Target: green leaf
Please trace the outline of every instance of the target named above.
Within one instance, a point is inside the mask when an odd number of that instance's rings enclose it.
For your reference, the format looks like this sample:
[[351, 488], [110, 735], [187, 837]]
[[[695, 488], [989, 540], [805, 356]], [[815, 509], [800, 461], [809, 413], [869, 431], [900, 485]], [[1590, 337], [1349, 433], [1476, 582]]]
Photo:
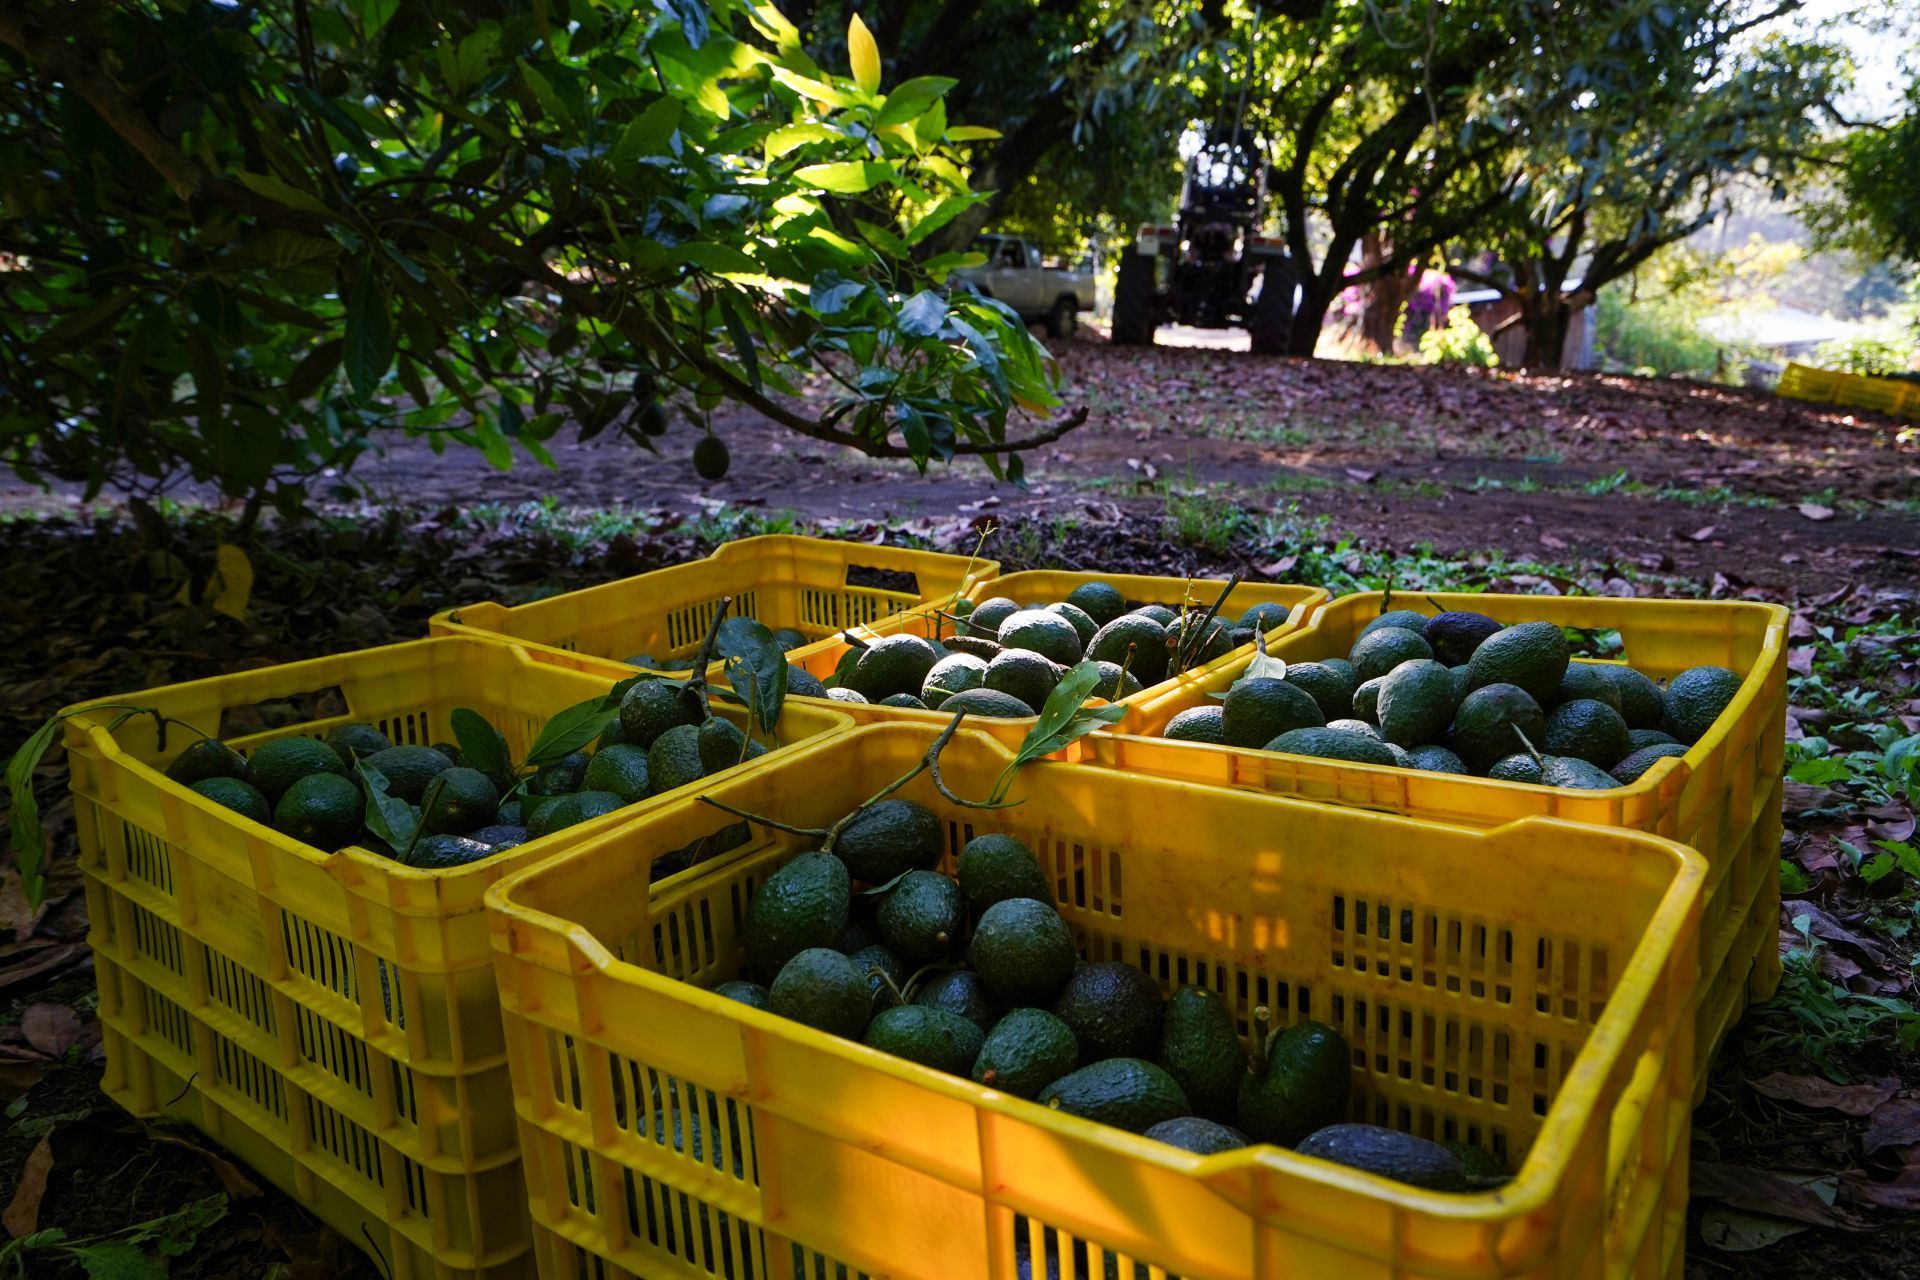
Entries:
[[765, 155], [769, 158], [778, 158], [803, 145], [832, 140], [841, 136], [836, 130], [824, 124], [815, 122], [804, 122], [779, 127], [767, 134], [762, 143]]
[[913, 226], [905, 237], [908, 243], [917, 245], [949, 222], [960, 213], [976, 202], [972, 198], [961, 196], [950, 196], [943, 199]]
[[391, 317], [379, 282], [372, 273], [363, 270], [355, 284], [348, 300], [344, 338], [343, 356], [349, 383], [358, 397], [364, 401], [377, 391], [392, 361], [392, 336]]
[[408, 802], [389, 793], [389, 783], [381, 771], [361, 757], [355, 756], [354, 766], [366, 797], [365, 822], [369, 831], [384, 842], [398, 855], [403, 855], [413, 846], [419, 831], [420, 815]]
[[640, 157], [669, 154], [671, 139], [683, 119], [684, 105], [678, 98], [663, 96], [652, 103], [624, 129], [611, 151], [610, 158], [617, 163], [625, 163]]
[[1801, 867], [1796, 863], [1783, 858], [1780, 862], [1781, 891], [1785, 894], [1795, 894], [1807, 892], [1812, 886], [1812, 882]]
[[1834, 757], [1804, 760], [1787, 771], [1790, 780], [1810, 786], [1823, 786], [1829, 783], [1843, 781], [1849, 778], [1850, 771], [1844, 760]]
[[369, 41], [374, 40], [397, 12], [400, 0], [358, 0], [355, 5], [361, 20], [362, 36]]
[[1284, 661], [1267, 653], [1263, 628], [1255, 626], [1254, 656], [1241, 679], [1264, 678], [1285, 680], [1287, 665]]
[[327, 206], [314, 196], [272, 175], [240, 171], [237, 176], [242, 185], [260, 195], [276, 202], [298, 210], [321, 214], [329, 213]]
[[849, 20], [848, 41], [850, 69], [853, 80], [865, 93], [872, 94], [878, 92], [882, 77], [881, 58], [874, 37], [856, 12]]
[[907, 123], [917, 118], [957, 84], [956, 80], [945, 77], [927, 76], [910, 79], [888, 94], [885, 103], [875, 117], [876, 127]]
[[853, 98], [824, 82], [813, 79], [775, 63], [767, 68], [774, 79], [804, 97], [837, 108], [845, 108], [854, 105]]
[[600, 735], [618, 714], [618, 703], [609, 706], [607, 698], [593, 698], [571, 706], [554, 715], [543, 728], [528, 753], [525, 764], [536, 767], [554, 762], [578, 750]]
[[733, 245], [710, 241], [693, 241], [676, 247], [667, 255], [671, 261], [694, 265], [710, 271], [743, 274], [757, 274], [763, 270], [762, 265]]
[[69, 1255], [79, 1262], [88, 1280], [167, 1280], [168, 1268], [164, 1263], [151, 1259], [137, 1247], [125, 1242], [112, 1240], [69, 1248]]
[[869, 242], [891, 256], [900, 259], [911, 258], [912, 248], [894, 232], [890, 229], [864, 219], [855, 218], [854, 222], [856, 227]]
[[697, 50], [708, 38], [710, 33], [710, 23], [706, 7], [698, 0], [656, 0], [661, 10], [677, 20], [689, 45]]
[[907, 299], [899, 309], [896, 326], [901, 333], [916, 337], [937, 337], [948, 315], [946, 300], [930, 290], [924, 290]]
[[838, 194], [856, 194], [864, 192], [881, 183], [893, 180], [897, 175], [892, 165], [865, 161], [841, 161], [804, 166], [794, 172], [794, 180], [819, 189]]
[[514, 770], [508, 745], [496, 728], [480, 714], [464, 707], [454, 709], [449, 719], [458, 746], [473, 767], [491, 776], [511, 777]]
[[46, 843], [32, 786], [33, 776], [60, 727], [63, 717], [55, 714], [42, 724], [17, 750], [7, 765], [6, 778], [10, 804], [9, 825], [12, 846], [28, 906], [37, 910], [45, 894]]
[[995, 787], [994, 799], [1002, 798], [1014, 772], [1031, 761], [1050, 755], [1083, 736], [1124, 717], [1127, 709], [1118, 705], [1087, 707], [1083, 705], [1101, 678], [1097, 662], [1082, 662], [1071, 669], [1054, 688], [1035, 723]]
[[955, 126], [946, 131], [947, 140], [955, 142], [980, 141], [997, 139], [1003, 136], [999, 130], [977, 126]]
[[716, 640], [718, 652], [725, 662], [733, 688], [747, 696], [752, 717], [764, 736], [770, 737], [777, 725], [786, 692], [789, 670], [786, 656], [765, 624], [751, 618], [729, 617], [721, 623]]
[[763, 388], [755, 345], [737, 296], [732, 293], [721, 293], [719, 297], [720, 309], [730, 336], [747, 373], [750, 384], [757, 390]]
[[136, 1245], [154, 1243], [159, 1253], [169, 1257], [182, 1256], [192, 1250], [201, 1232], [227, 1215], [228, 1196], [217, 1193], [191, 1202], [174, 1212], [136, 1225], [127, 1235], [127, 1242]]
[[1859, 874], [1866, 883], [1873, 884], [1884, 878], [1896, 868], [1896, 861], [1893, 855], [1884, 852], [1874, 856], [1859, 867]]
[[562, 99], [556, 93], [547, 78], [531, 64], [523, 61], [520, 65], [523, 79], [536, 98], [544, 115], [549, 122], [570, 129], [573, 125], [571, 113]]
[[[483, 414], [474, 419], [471, 426], [474, 443], [478, 446], [489, 465], [500, 471], [511, 470], [513, 463], [511, 443], [497, 420]], [[502, 408], [511, 402], [501, 401]]]

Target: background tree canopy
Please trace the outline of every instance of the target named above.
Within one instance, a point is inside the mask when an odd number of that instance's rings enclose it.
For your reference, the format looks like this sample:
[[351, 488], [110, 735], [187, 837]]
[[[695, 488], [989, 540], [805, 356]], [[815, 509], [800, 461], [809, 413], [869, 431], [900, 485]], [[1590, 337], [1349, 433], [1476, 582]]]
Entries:
[[[857, 19], [848, 28], [842, 74], [812, 60], [793, 25], [767, 4], [665, 0], [659, 9], [579, 0], [294, 0], [293, 4], [7, 0], [0, 4], [0, 162], [11, 229], [0, 287], [0, 450], [20, 475], [150, 487], [186, 475], [295, 508], [323, 469], [345, 469], [380, 429], [396, 428], [477, 447], [503, 467], [518, 449], [544, 461], [543, 441], [570, 418], [588, 435], [617, 429], [648, 449], [675, 412], [700, 422], [723, 398], [741, 401], [807, 436], [919, 461], [974, 453], [1018, 476], [1018, 450], [1055, 438], [1075, 420], [1020, 426], [1057, 408], [1057, 370], [1014, 315], [993, 302], [934, 290], [963, 255], [915, 256], [915, 247], [974, 206], [963, 150], [995, 134], [948, 122], [949, 77], [917, 76], [884, 89], [879, 49]], [[810, 372], [836, 384], [829, 410], [808, 418], [780, 397]]]
[[[1377, 289], [1387, 334], [1417, 265], [1447, 258], [1517, 299], [1535, 336], [1528, 362], [1554, 364], [1578, 274], [1589, 292], [1713, 217], [1734, 174], [1785, 183], [1836, 152], [1828, 101], [1847, 81], [1841, 52], [1775, 28], [1802, 0], [1455, 0], [875, 0], [792, 0], [786, 15], [756, 0], [471, 0], [290, 0], [0, 0], [0, 151], [12, 254], [0, 267], [0, 454], [19, 474], [152, 489], [187, 475], [292, 508], [391, 428], [477, 447], [503, 467], [571, 422], [651, 448], [674, 416], [702, 425], [729, 398], [811, 437], [920, 462], [976, 454], [1017, 479], [1020, 453], [1070, 430], [1053, 362], [1008, 310], [940, 286], [990, 222], [1073, 252], [1169, 216], [1177, 203], [1183, 134], [1239, 118], [1272, 162], [1267, 217], [1302, 288], [1287, 349], [1311, 355], [1331, 303], [1355, 285]], [[1912, 125], [1853, 137], [1843, 188], [1887, 243], [1909, 251]], [[833, 391], [816, 417], [787, 396], [810, 377]]]

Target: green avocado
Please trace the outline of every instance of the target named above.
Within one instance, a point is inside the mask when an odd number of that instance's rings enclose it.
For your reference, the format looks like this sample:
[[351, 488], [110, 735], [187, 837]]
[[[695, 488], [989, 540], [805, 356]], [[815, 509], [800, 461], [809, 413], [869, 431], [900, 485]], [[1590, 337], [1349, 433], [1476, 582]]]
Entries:
[[1737, 695], [1743, 680], [1733, 672], [1719, 666], [1698, 666], [1681, 673], [1669, 683], [1665, 695], [1665, 717], [1662, 727], [1679, 742], [1691, 746], [1704, 736]]
[[225, 744], [215, 739], [207, 738], [195, 742], [183, 749], [166, 767], [166, 776], [172, 781], [189, 786], [201, 781], [217, 777], [248, 781], [251, 771], [247, 760]]
[[1404, 629], [1422, 635], [1429, 620], [1428, 615], [1414, 610], [1390, 610], [1370, 619], [1362, 628], [1358, 636], [1363, 637], [1385, 629]]
[[1035, 1006], [1050, 1003], [1075, 971], [1076, 957], [1073, 935], [1051, 903], [1028, 898], [1009, 898], [987, 907], [978, 920], [969, 950], [969, 962], [989, 988], [1011, 1006]]
[[1463, 1192], [1469, 1189], [1467, 1173], [1459, 1157], [1440, 1144], [1372, 1124], [1339, 1123], [1322, 1128], [1304, 1138], [1296, 1149], [1299, 1154], [1336, 1163], [1417, 1187], [1444, 1192]]
[[989, 663], [981, 658], [965, 653], [952, 653], [936, 662], [923, 682], [919, 697], [929, 708], [938, 709], [951, 695], [970, 689], [981, 687]]
[[1508, 755], [1525, 750], [1524, 739], [1538, 747], [1546, 738], [1546, 718], [1537, 701], [1523, 689], [1511, 684], [1497, 683], [1472, 690], [1460, 704], [1454, 716], [1451, 747], [1472, 770], [1481, 770]]
[[930, 642], [914, 634], [897, 634], [872, 641], [859, 657], [842, 684], [874, 702], [896, 693], [918, 693], [928, 674], [939, 659], [939, 655]]
[[809, 948], [797, 953], [781, 967], [769, 988], [768, 1011], [826, 1032], [850, 1039], [860, 1039], [870, 1018], [870, 1001], [866, 978], [848, 957], [828, 948]]
[[270, 801], [277, 801], [293, 783], [304, 777], [324, 773], [348, 776], [347, 764], [334, 749], [317, 739], [299, 736], [292, 736], [269, 741], [255, 748], [250, 757], [251, 773], [250, 780]]
[[614, 793], [630, 804], [650, 796], [647, 750], [629, 744], [616, 744], [600, 748], [591, 758], [582, 783], [584, 789]]
[[988, 664], [982, 680], [983, 689], [1005, 694], [1032, 708], [1042, 708], [1062, 677], [1063, 669], [1046, 657], [1027, 649], [1006, 648]]
[[1664, 723], [1666, 711], [1666, 695], [1657, 684], [1640, 672], [1624, 665], [1608, 665], [1599, 667], [1615, 685], [1619, 710], [1632, 730], [1659, 730]]
[[1625, 785], [1635, 782], [1661, 759], [1684, 757], [1688, 748], [1678, 743], [1658, 743], [1631, 752], [1612, 766], [1609, 772], [1618, 783]]
[[1147, 1061], [1132, 1056], [1101, 1059], [1059, 1078], [1041, 1090], [1036, 1100], [1051, 1108], [1141, 1134], [1161, 1122], [1190, 1114], [1190, 1107], [1177, 1082], [1165, 1070]]
[[1327, 721], [1348, 717], [1352, 714], [1355, 686], [1349, 674], [1321, 662], [1288, 664], [1284, 678], [1287, 683], [1300, 687], [1311, 695]]
[[973, 1021], [984, 1033], [999, 1023], [1005, 1013], [1005, 1007], [973, 970], [957, 970], [942, 974], [923, 983], [912, 994], [911, 1003], [946, 1010]]
[[1604, 703], [1616, 711], [1620, 711], [1620, 688], [1605, 667], [1590, 663], [1576, 661], [1570, 663], [1551, 701], [1551, 705], [1556, 707], [1576, 700], [1587, 699]]
[[988, 833], [974, 837], [964, 846], [955, 864], [955, 875], [972, 916], [977, 922], [992, 905], [1010, 899], [1033, 899], [1050, 905], [1054, 900], [1051, 883], [1035, 855], [1024, 843], [1009, 835]]
[[1265, 750], [1289, 754], [1394, 767], [1400, 765], [1400, 760], [1384, 742], [1360, 734], [1325, 728], [1303, 728], [1284, 733], [1264, 745]]
[[971, 714], [994, 718], [1024, 718], [1036, 715], [1034, 708], [1012, 695], [994, 689], [975, 688], [952, 695], [942, 705], [941, 710], [949, 712], [965, 711]]
[[332, 852], [354, 841], [359, 833], [364, 819], [365, 803], [360, 787], [336, 773], [316, 773], [297, 779], [281, 796], [273, 811], [273, 825], [278, 830], [326, 852]]
[[1099, 962], [1082, 966], [1073, 972], [1053, 1003], [1053, 1012], [1072, 1029], [1086, 1061], [1115, 1057], [1152, 1057], [1159, 1047], [1164, 1014], [1164, 999], [1155, 980], [1137, 967], [1117, 962]]
[[1405, 748], [1434, 740], [1444, 733], [1454, 716], [1453, 682], [1448, 669], [1437, 661], [1416, 659], [1402, 663], [1383, 678], [1376, 705], [1378, 723], [1384, 740]]
[[1324, 726], [1325, 717], [1315, 699], [1302, 687], [1269, 676], [1241, 680], [1231, 688], [1223, 702], [1223, 736], [1228, 745], [1245, 748], [1256, 748], [1291, 730]]
[[1423, 628], [1423, 635], [1433, 649], [1435, 658], [1451, 669], [1466, 666], [1475, 650], [1484, 640], [1502, 629], [1502, 624], [1483, 614], [1470, 611], [1446, 611], [1427, 619]]
[[903, 1005], [882, 1010], [866, 1027], [863, 1040], [870, 1047], [952, 1074], [964, 1076], [969, 1074], [984, 1042], [983, 1032], [972, 1021], [943, 1009], [917, 1005]]
[[1389, 625], [1364, 633], [1355, 643], [1349, 655], [1358, 678], [1362, 683], [1387, 674], [1403, 662], [1419, 659], [1433, 659], [1432, 650], [1419, 631]]
[[663, 680], [642, 680], [629, 688], [622, 698], [619, 715], [625, 742], [636, 747], [649, 748], [664, 731], [674, 726], [696, 724], [697, 717], [677, 688]]
[[1622, 759], [1631, 750], [1628, 726], [1619, 713], [1606, 703], [1592, 699], [1581, 698], [1557, 706], [1548, 715], [1544, 743], [1537, 743], [1547, 753], [1578, 758], [1606, 770]]
[[1071, 1029], [1055, 1015], [1042, 1009], [1024, 1008], [1010, 1011], [988, 1032], [970, 1070], [971, 1079], [1009, 1094], [1030, 1100], [1044, 1088], [1075, 1070], [1079, 1064], [1079, 1048]]
[[1487, 638], [1475, 650], [1469, 662], [1469, 685], [1475, 690], [1494, 684], [1513, 684], [1527, 693], [1541, 707], [1549, 703], [1555, 694], [1571, 660], [1567, 643], [1559, 626], [1549, 622], [1530, 622], [1509, 627]]
[[1309, 1019], [1269, 1035], [1265, 1049], [1265, 1063], [1241, 1076], [1237, 1104], [1238, 1127], [1256, 1141], [1291, 1146], [1312, 1132], [1345, 1118], [1351, 1087], [1351, 1055], [1346, 1041], [1335, 1028]]
[[1083, 654], [1084, 642], [1078, 629], [1066, 616], [1048, 609], [1021, 610], [1005, 619], [996, 637], [1003, 650], [1018, 649], [1034, 652], [1060, 665], [1070, 666], [1078, 662]]
[[1187, 709], [1172, 717], [1162, 734], [1169, 739], [1201, 743], [1224, 744], [1224, 709], [1217, 704]]
[[1107, 624], [1126, 613], [1126, 603], [1121, 593], [1111, 585], [1101, 580], [1081, 584], [1068, 593], [1064, 602], [1083, 612], [1099, 627]]
[[1232, 1017], [1220, 995], [1208, 989], [1189, 985], [1179, 988], [1168, 1001], [1162, 1024], [1158, 1060], [1181, 1086], [1197, 1115], [1213, 1118], [1234, 1116], [1240, 1077], [1246, 1074], [1246, 1055], [1235, 1032]]
[[430, 782], [425, 798], [430, 799], [422, 814], [423, 829], [430, 834], [466, 834], [493, 821], [499, 804], [499, 792], [492, 780], [478, 770], [468, 767], [458, 766], [445, 771]]
[[803, 950], [835, 946], [849, 921], [850, 886], [847, 868], [836, 856], [817, 852], [798, 855], [766, 880], [750, 900], [743, 928], [745, 950], [752, 972], [771, 979], [789, 960]]
[[608, 792], [578, 792], [547, 798], [537, 805], [529, 815], [526, 824], [529, 839], [536, 839], [608, 814], [624, 806], [625, 802], [618, 795]]
[[1212, 1155], [1253, 1145], [1250, 1138], [1236, 1129], [1198, 1116], [1186, 1116], [1163, 1121], [1147, 1129], [1144, 1136], [1175, 1146], [1199, 1155]]
[[658, 796], [698, 781], [706, 775], [701, 746], [701, 728], [684, 724], [670, 727], [657, 737], [648, 751], [649, 784], [654, 795]]
[[874, 923], [881, 941], [909, 966], [917, 967], [948, 956], [961, 942], [965, 920], [964, 904], [958, 886], [949, 878], [931, 870], [910, 870], [900, 877], [895, 886], [879, 897]]
[[910, 870], [931, 868], [938, 862], [944, 849], [944, 830], [938, 818], [922, 804], [901, 798], [889, 798], [861, 808], [836, 837], [833, 850], [855, 879], [871, 885], [881, 885]]
[[1142, 613], [1129, 613], [1103, 625], [1086, 648], [1085, 657], [1099, 661], [1107, 661], [1123, 666], [1145, 686], [1159, 683], [1166, 678], [1168, 670], [1167, 625]]
[[249, 783], [230, 777], [218, 776], [203, 779], [190, 785], [190, 789], [203, 797], [261, 824], [269, 824], [272, 819], [272, 810], [264, 795]]

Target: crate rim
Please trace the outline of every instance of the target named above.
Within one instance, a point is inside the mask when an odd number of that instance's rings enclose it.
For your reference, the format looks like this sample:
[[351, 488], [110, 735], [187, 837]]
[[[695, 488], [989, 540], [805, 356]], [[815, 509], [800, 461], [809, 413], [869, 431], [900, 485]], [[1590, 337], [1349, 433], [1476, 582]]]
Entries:
[[[972, 562], [977, 568], [964, 574], [959, 588], [934, 600], [950, 600], [971, 585], [977, 586], [1001, 576], [1000, 561], [948, 551], [938, 551], [806, 534], [761, 534], [746, 538], [729, 539], [704, 556], [698, 556], [620, 577], [576, 587], [575, 592], [615, 586], [654, 572], [696, 565], [707, 561], [739, 558], [773, 546], [797, 543], [856, 547], [879, 546], [887, 550], [944, 556]], [[461, 627], [477, 627], [482, 624], [465, 621], [459, 615], [466, 610], [480, 610], [490, 613], [503, 613], [518, 606], [489, 599], [472, 601], [435, 612], [429, 619], [429, 627], [439, 624]], [[550, 646], [500, 634], [500, 642], [546, 649]], [[601, 659], [630, 673], [645, 669]], [[908, 596], [913, 593], [887, 591], [891, 595]]]
[[[464, 634], [427, 637], [149, 688], [141, 691], [74, 704], [57, 713], [71, 731], [82, 733], [99, 756], [135, 772], [143, 781], [178, 790], [182, 801], [206, 817], [243, 824], [247, 834], [262, 837], [275, 849], [337, 875], [348, 866], [370, 866], [388, 880], [432, 887], [471, 875], [492, 874], [502, 863], [495, 855], [455, 867], [430, 868], [410, 866], [354, 843], [328, 853], [210, 800], [128, 753], [96, 712], [118, 708], [129, 701], [186, 688], [215, 685], [237, 676], [270, 671], [287, 673], [417, 646], [483, 651], [535, 672], [603, 679], [599, 672], [567, 670], [536, 660], [519, 642]], [[656, 808], [666, 797], [650, 796], [606, 815], [502, 851], [515, 862], [540, 861], [558, 849], [557, 841], [618, 825], [614, 820], [638, 816], [637, 810]], [[796, 700], [806, 711], [838, 721], [811, 736], [822, 738], [834, 737], [852, 728], [855, 722], [824, 699]], [[244, 743], [267, 735], [284, 736], [285, 727], [237, 737], [230, 741]], [[355, 722], [346, 716], [296, 722], [300, 726]]]
[[[1527, 830], [1605, 831], [1645, 851], [1634, 856], [1671, 862], [1671, 879], [1542, 1122], [1519, 1171], [1502, 1188], [1471, 1194], [1433, 1192], [1267, 1144], [1202, 1157], [1108, 1125], [1074, 1117], [754, 1008], [616, 957], [583, 925], [511, 901], [520, 885], [550, 873], [624, 836], [624, 829], [608, 830], [566, 852], [507, 874], [488, 888], [485, 898], [495, 953], [513, 955], [512, 936], [529, 929], [560, 940], [566, 946], [569, 973], [595, 972], [643, 986], [672, 988], [708, 1011], [740, 1020], [753, 1031], [797, 1039], [811, 1048], [879, 1067], [974, 1107], [995, 1110], [1017, 1103], [1014, 1115], [1057, 1133], [1203, 1178], [1227, 1196], [1240, 1196], [1226, 1182], [1238, 1174], [1270, 1172], [1306, 1178], [1323, 1186], [1372, 1195], [1390, 1191], [1396, 1205], [1460, 1223], [1505, 1221], [1549, 1204], [1571, 1143], [1548, 1143], [1548, 1137], [1574, 1131], [1605, 1076], [1617, 1066], [1628, 1014], [1620, 998], [1630, 994], [1642, 1005], [1670, 960], [1672, 941], [1698, 912], [1709, 868], [1699, 853], [1666, 837], [1542, 816], [1528, 816], [1491, 828], [1475, 828], [1344, 807], [1341, 814], [1365, 825], [1401, 828], [1441, 825], [1481, 841], [1505, 839]], [[1133, 784], [1175, 791], [1191, 786], [1301, 811], [1324, 812], [1326, 807], [1309, 800], [1129, 774]], [[926, 736], [923, 726], [896, 723], [861, 726], [799, 750], [814, 753], [872, 735]], [[990, 736], [962, 729], [954, 738], [1009, 760], [1014, 754]], [[717, 860], [703, 874], [718, 874], [763, 850]], [[701, 801], [688, 796], [644, 815], [653, 819]], [[1037, 767], [1088, 771], [1075, 765], [1041, 761]], [[1551, 1167], [1544, 1165], [1549, 1145], [1561, 1154]], [[730, 788], [752, 784], [745, 776], [728, 781]], [[540, 965], [541, 960], [521, 954], [516, 962]]]
[[[1761, 642], [1762, 657], [1742, 677], [1740, 688], [1714, 723], [1732, 716], [1737, 722], [1764, 693], [1769, 653], [1784, 661], [1786, 630], [1792, 614], [1786, 606], [1770, 602], [1591, 596], [1535, 596], [1511, 593], [1419, 592], [1416, 598], [1449, 604], [1491, 599], [1503, 601], [1587, 601], [1617, 604], [1672, 604], [1753, 610], [1769, 616]], [[1460, 781], [1519, 795], [1537, 795], [1543, 792], [1597, 798], [1615, 798], [1657, 792], [1670, 775], [1695, 770], [1704, 759], [1704, 734], [1681, 756], [1661, 759], [1633, 782], [1602, 789], [1551, 787], [1471, 775], [1460, 776]], [[1419, 772], [1408, 767], [1379, 765], [1185, 740], [1129, 732], [1123, 727], [1095, 730], [1105, 736], [1233, 755], [1256, 754], [1323, 765], [1362, 776], [1391, 779]], [[1303, 626], [1278, 638], [1290, 642], [1312, 635], [1325, 613], [1344, 604], [1389, 599], [1389, 592], [1353, 592], [1324, 602]], [[1186, 692], [1199, 673], [1189, 673], [1151, 701], [1155, 703]], [[1600, 663], [1620, 665], [1615, 659], [1601, 659]], [[1251, 661], [1251, 655], [1235, 664]]]

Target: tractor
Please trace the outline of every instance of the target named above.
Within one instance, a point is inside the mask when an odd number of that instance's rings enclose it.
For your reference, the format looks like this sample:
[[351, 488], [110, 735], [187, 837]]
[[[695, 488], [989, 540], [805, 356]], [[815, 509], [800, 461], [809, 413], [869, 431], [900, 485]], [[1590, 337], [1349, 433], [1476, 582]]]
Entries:
[[1205, 328], [1246, 327], [1255, 353], [1282, 353], [1293, 310], [1297, 279], [1280, 239], [1259, 234], [1266, 197], [1266, 164], [1260, 150], [1235, 121], [1231, 128], [1213, 126], [1187, 164], [1176, 226], [1140, 226], [1135, 242], [1120, 256], [1113, 308], [1112, 341], [1117, 344], [1151, 344], [1156, 326], [1171, 322]]

